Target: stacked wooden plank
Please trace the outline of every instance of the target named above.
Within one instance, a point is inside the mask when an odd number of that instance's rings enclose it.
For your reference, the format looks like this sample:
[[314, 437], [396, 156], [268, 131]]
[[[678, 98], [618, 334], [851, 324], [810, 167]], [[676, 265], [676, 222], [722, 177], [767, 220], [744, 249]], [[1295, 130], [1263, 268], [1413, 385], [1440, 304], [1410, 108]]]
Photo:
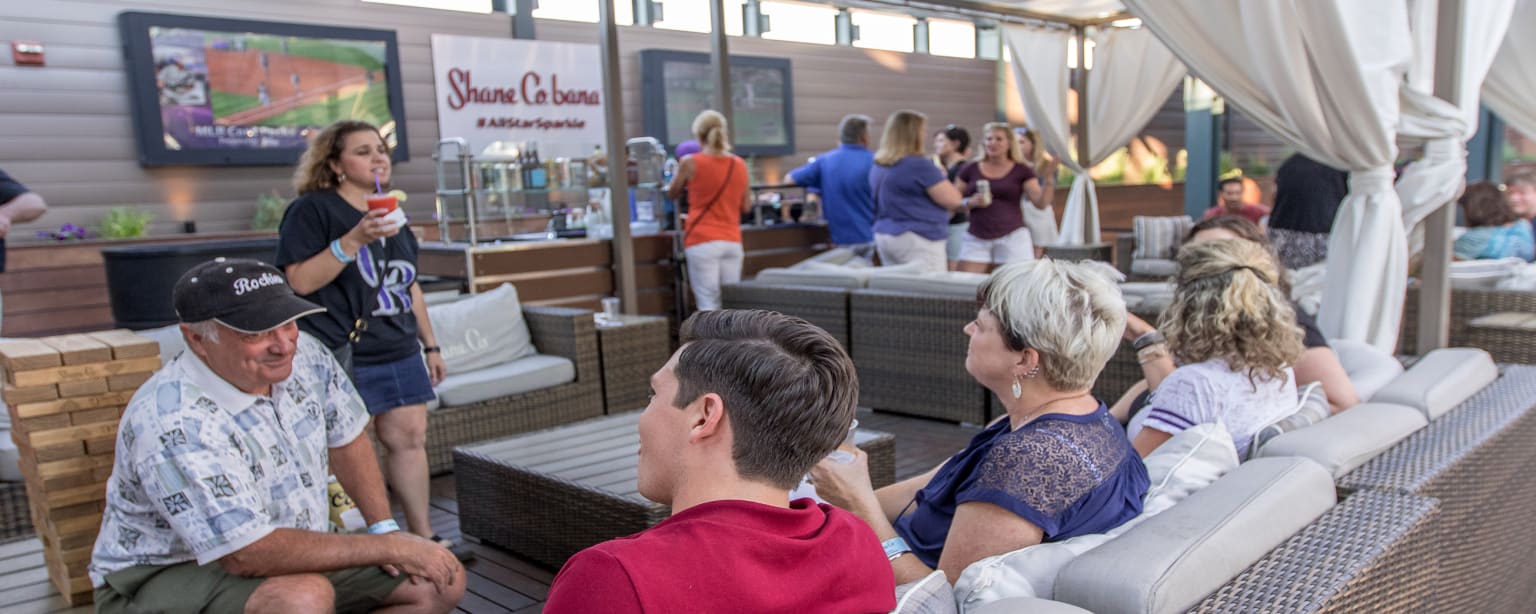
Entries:
[[0, 362], [5, 373], [0, 395], [8, 406], [34, 525], [44, 547], [44, 556], [51, 580], [71, 606], [91, 601], [92, 586], [86, 571], [104, 508], [106, 484], [112, 470], [117, 429], [125, 406], [140, 385], [160, 366], [158, 343], [124, 330], [0, 342]]

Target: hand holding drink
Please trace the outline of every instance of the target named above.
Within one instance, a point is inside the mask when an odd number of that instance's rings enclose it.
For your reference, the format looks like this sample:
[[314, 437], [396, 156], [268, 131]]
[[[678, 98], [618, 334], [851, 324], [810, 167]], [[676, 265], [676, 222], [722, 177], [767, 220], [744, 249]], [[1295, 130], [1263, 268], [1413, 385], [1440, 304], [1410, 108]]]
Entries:
[[976, 182], [975, 190], [982, 206], [989, 206], [992, 202], [992, 192], [989, 180], [981, 179]]

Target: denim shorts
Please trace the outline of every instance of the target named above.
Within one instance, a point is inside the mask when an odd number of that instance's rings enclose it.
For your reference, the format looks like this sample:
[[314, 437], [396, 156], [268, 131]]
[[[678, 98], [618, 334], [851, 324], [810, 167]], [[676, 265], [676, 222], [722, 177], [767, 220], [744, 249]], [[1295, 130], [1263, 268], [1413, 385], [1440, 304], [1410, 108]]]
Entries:
[[399, 407], [428, 403], [436, 398], [424, 360], [420, 355], [414, 354], [393, 362], [367, 365], [354, 363], [352, 371], [353, 380], [371, 415], [379, 415]]

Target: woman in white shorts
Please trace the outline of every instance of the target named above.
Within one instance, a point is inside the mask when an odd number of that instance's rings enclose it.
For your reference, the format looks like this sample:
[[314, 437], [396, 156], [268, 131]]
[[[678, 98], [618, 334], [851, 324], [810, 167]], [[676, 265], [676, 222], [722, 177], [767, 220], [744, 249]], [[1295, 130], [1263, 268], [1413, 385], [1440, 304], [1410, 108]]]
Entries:
[[[1035, 258], [1034, 244], [1025, 221], [1023, 207], [1039, 203], [1050, 203], [1054, 193], [1054, 181], [1039, 182], [1033, 168], [1022, 158], [1017, 138], [1011, 127], [1004, 123], [988, 123], [983, 130], [984, 158], [962, 168], [956, 180], [970, 207], [970, 225], [961, 247], [958, 270], [985, 273], [998, 265]], [[1046, 161], [1040, 170], [1047, 177], [1054, 177], [1056, 165], [1055, 161]], [[980, 181], [987, 181], [987, 190], [977, 190]]]

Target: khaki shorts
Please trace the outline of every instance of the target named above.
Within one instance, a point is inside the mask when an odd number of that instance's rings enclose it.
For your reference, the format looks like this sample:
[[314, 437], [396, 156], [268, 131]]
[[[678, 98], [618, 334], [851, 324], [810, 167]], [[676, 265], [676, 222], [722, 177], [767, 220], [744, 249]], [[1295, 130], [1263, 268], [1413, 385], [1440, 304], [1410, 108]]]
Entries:
[[[229, 575], [217, 563], [199, 567], [195, 561], [167, 566], [141, 565], [120, 570], [105, 577], [105, 585], [95, 589], [96, 610], [99, 614], [224, 612], [238, 613], [265, 578], [244, 577]], [[335, 610], [338, 614], [355, 612], [364, 613], [375, 608], [408, 577], [404, 574], [393, 578], [378, 567], [362, 567], [323, 574], [331, 581], [336, 594]]]

